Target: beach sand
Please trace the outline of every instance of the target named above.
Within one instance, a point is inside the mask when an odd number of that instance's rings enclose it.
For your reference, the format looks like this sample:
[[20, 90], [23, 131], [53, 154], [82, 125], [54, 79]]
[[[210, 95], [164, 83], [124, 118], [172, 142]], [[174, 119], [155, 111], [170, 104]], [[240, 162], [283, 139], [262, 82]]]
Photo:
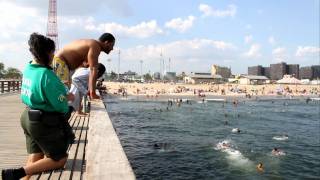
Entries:
[[134, 95], [150, 97], [170, 96], [193, 97], [191, 96], [202, 97], [209, 97], [234, 96], [245, 97], [246, 95], [255, 96], [282, 96], [295, 97], [299, 96], [308, 97], [319, 97], [320, 93], [320, 85], [296, 85], [276, 84], [254, 85], [225, 84], [217, 84], [213, 85], [205, 84], [201, 84], [159, 83], [133, 83], [111, 82], [104, 82], [104, 84], [107, 88], [107, 92], [110, 94], [119, 95]]

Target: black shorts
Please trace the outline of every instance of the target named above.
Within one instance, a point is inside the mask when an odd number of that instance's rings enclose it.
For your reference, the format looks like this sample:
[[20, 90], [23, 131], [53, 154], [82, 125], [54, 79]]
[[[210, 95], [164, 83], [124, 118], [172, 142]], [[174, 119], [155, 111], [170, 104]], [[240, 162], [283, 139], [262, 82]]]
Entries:
[[[47, 157], [57, 161], [67, 156], [67, 149], [69, 144], [65, 133], [63, 129], [63, 125], [60, 118], [43, 118], [39, 121], [30, 121], [28, 113], [28, 109], [23, 111], [20, 119], [22, 128], [26, 137], [26, 145], [28, 154], [37, 153], [44, 153]], [[48, 119], [51, 121], [49, 123]]]

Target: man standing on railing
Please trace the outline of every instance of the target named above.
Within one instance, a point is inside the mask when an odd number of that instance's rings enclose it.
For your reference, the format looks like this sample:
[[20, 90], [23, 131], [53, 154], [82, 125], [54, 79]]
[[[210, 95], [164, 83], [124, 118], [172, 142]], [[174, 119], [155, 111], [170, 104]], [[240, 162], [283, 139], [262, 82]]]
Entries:
[[105, 33], [100, 36], [99, 40], [89, 39], [82, 39], [72, 42], [59, 51], [57, 53], [54, 58], [52, 65], [55, 72], [60, 79], [64, 83], [70, 88], [71, 78], [72, 72], [83, 64], [83, 62], [87, 61], [89, 65], [90, 69], [89, 84], [89, 93], [91, 99], [96, 99], [100, 98], [96, 93], [96, 83], [97, 75], [98, 57], [102, 51], [108, 54], [112, 51], [115, 43], [115, 39], [113, 35], [109, 33]]

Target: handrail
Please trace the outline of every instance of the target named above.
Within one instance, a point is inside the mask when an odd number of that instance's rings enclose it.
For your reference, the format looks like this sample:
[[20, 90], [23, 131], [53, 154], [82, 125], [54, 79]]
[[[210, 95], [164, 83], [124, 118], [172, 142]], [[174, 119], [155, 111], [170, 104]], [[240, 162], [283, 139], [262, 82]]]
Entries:
[[21, 80], [0, 80], [0, 93], [11, 92], [16, 92], [21, 90], [21, 86], [22, 82]]

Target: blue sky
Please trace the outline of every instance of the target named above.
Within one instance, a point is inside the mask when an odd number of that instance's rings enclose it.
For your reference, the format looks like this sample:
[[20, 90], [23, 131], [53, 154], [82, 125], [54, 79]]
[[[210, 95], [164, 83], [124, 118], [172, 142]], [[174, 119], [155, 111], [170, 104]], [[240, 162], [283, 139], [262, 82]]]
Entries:
[[[72, 0], [58, 1], [58, 26], [60, 47], [76, 39], [85, 38], [98, 38], [102, 32], [112, 32], [117, 39], [114, 51], [109, 55], [101, 54], [99, 61], [106, 65], [108, 70], [117, 71], [118, 60], [117, 51], [121, 50], [121, 60], [120, 71], [135, 71], [140, 73], [140, 60], [143, 60], [143, 73], [160, 71], [160, 53], [162, 52], [166, 70], [169, 70], [169, 58], [171, 59], [170, 70], [179, 72], [209, 72], [211, 64], [231, 67], [233, 74], [247, 73], [247, 67], [260, 64], [266, 66], [272, 63], [284, 61], [288, 63], [297, 63], [303, 66], [319, 64], [320, 53], [319, 42], [319, 0], [227, 0], [223, 1], [177, 0], [150, 1], [144, 0], [93, 0], [89, 1], [83, 0], [78, 0], [76, 5]], [[0, 36], [0, 61], [9, 66], [23, 69], [27, 61], [33, 57], [28, 53], [27, 40], [30, 33], [37, 32], [45, 34], [46, 28], [48, 1], [28, 0], [0, 0], [0, 28], [2, 32]], [[106, 61], [111, 58], [110, 64]]]

